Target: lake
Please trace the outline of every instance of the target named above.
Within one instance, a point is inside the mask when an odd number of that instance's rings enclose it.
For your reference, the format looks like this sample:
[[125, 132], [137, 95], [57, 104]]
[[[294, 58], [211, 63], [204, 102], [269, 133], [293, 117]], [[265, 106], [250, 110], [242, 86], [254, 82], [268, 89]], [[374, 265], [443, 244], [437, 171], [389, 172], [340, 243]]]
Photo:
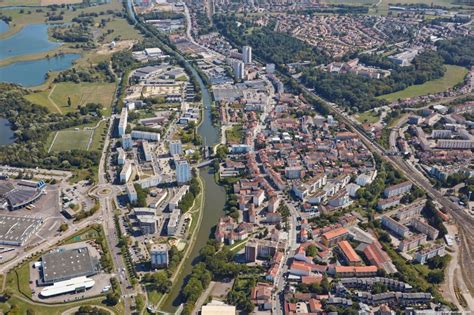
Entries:
[[14, 134], [10, 127], [10, 124], [8, 120], [3, 118], [0, 118], [0, 146], [12, 143], [14, 142]]
[[19, 84], [25, 87], [37, 86], [45, 82], [45, 74], [49, 71], [62, 71], [71, 67], [74, 61], [80, 57], [80, 54], [67, 54], [38, 60], [17, 62], [0, 68], [0, 81]]
[[0, 21], [0, 34], [6, 32], [9, 28], [9, 26], [5, 21], [1, 20]]
[[61, 45], [59, 42], [53, 42], [48, 39], [48, 25], [44, 24], [31, 24], [24, 27], [22, 30], [8, 38], [0, 40], [0, 60], [12, 57], [43, 52], [49, 51]]

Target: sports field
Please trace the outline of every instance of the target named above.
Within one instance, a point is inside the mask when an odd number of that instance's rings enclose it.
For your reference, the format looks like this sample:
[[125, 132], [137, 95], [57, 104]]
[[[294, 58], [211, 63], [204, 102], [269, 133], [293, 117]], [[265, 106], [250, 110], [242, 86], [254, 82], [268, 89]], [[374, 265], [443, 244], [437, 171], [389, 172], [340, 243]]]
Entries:
[[[63, 83], [54, 84], [51, 90], [34, 92], [26, 96], [29, 101], [48, 108], [51, 112], [55, 112], [63, 114], [77, 110], [78, 105], [84, 105], [88, 103], [98, 103], [102, 104], [104, 109], [104, 114], [110, 114], [111, 105], [116, 88], [115, 83], [78, 83], [65, 82]], [[71, 106], [68, 105], [68, 97], [71, 97]]]
[[67, 151], [75, 149], [84, 150], [88, 150], [90, 143], [91, 143], [94, 132], [93, 130], [61, 130], [63, 131], [58, 131], [54, 138], [53, 137], [53, 142], [50, 149], [52, 151]]
[[459, 83], [463, 81], [468, 71], [467, 69], [463, 67], [450, 65], [446, 65], [446, 73], [442, 78], [426, 82], [424, 84], [416, 85], [411, 86], [403, 90], [397, 92], [384, 95], [378, 97], [390, 101], [394, 101], [398, 99], [403, 99], [421, 96], [445, 91]]

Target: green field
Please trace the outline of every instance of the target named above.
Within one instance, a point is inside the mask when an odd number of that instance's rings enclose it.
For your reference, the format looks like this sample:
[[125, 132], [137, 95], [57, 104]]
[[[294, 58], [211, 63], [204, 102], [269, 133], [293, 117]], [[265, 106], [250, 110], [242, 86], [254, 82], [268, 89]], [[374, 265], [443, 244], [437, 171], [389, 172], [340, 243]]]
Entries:
[[81, 130], [77, 131], [73, 130], [64, 130], [62, 131], [58, 131], [50, 151], [67, 151], [75, 149], [84, 150], [88, 149], [90, 139], [94, 132], [93, 130]]
[[361, 123], [368, 123], [372, 124], [378, 122], [380, 118], [380, 115], [374, 112], [373, 110], [371, 110], [357, 114], [356, 119]]
[[124, 19], [114, 19], [106, 25], [104, 29], [101, 30], [104, 35], [110, 28], [113, 32], [105, 36], [105, 42], [110, 42], [114, 40], [118, 37], [118, 40], [137, 40], [141, 39], [141, 35], [135, 28], [131, 27], [129, 23]]
[[[385, 15], [388, 13], [388, 8], [390, 5], [403, 4], [401, 5], [413, 4], [417, 3], [424, 4], [428, 3], [431, 5], [437, 6], [452, 7], [456, 5], [455, 1], [453, 0], [432, 0], [428, 2], [429, 1], [421, 0], [382, 0], [378, 3], [378, 7], [374, 5], [374, 12], [371, 13], [373, 13]], [[358, 3], [360, 1], [358, 0], [354, 0], [354, 3]], [[346, 1], [350, 2], [352, 1], [348, 0]]]
[[[55, 112], [64, 114], [75, 111], [77, 110], [77, 106], [89, 103], [98, 103], [102, 104], [104, 109], [103, 114], [109, 115], [111, 110], [111, 105], [116, 87], [115, 83], [78, 83], [64, 82], [62, 83], [54, 84], [51, 90], [34, 92], [26, 96], [29, 101], [48, 108], [51, 112]], [[71, 106], [68, 106], [68, 97], [71, 97]]]
[[416, 85], [411, 86], [401, 91], [380, 96], [379, 98], [385, 99], [389, 101], [394, 101], [398, 99], [403, 99], [421, 96], [424, 95], [441, 92], [445, 91], [459, 83], [463, 81], [468, 71], [467, 69], [463, 67], [450, 65], [446, 65], [447, 70], [445, 74], [442, 78], [426, 82], [424, 84]]

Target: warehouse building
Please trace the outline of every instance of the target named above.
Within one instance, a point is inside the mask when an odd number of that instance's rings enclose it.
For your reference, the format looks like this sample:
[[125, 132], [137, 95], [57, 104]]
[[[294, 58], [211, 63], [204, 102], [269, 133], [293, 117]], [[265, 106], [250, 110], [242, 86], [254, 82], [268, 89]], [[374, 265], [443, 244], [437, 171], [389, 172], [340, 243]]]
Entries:
[[41, 256], [42, 264], [40, 277], [38, 285], [50, 285], [59, 282], [68, 280], [79, 277], [96, 275], [99, 271], [99, 262], [97, 258], [91, 256], [87, 247], [80, 247], [82, 248], [68, 249], [59, 249]]
[[8, 216], [0, 216], [0, 245], [23, 246], [34, 233], [38, 231], [43, 222], [43, 220], [39, 218], [20, 217]]

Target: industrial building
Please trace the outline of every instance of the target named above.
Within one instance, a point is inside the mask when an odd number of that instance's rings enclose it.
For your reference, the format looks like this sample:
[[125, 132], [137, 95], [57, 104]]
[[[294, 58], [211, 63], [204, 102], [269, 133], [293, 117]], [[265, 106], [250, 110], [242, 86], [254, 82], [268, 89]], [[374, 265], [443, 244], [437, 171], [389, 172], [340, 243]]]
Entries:
[[87, 276], [82, 276], [67, 280], [54, 283], [52, 286], [48, 286], [41, 290], [40, 295], [45, 298], [67, 293], [72, 293], [83, 292], [93, 287], [95, 283], [95, 280], [85, 277]]
[[91, 276], [99, 272], [99, 262], [97, 258], [91, 256], [87, 247], [80, 247], [82, 248], [68, 249], [61, 249], [61, 248], [46, 254], [41, 257], [42, 264], [41, 265], [41, 273], [38, 285], [50, 285], [62, 281], [68, 280], [79, 277], [87, 276]]
[[43, 220], [39, 218], [35, 218], [11, 216], [5, 216], [1, 215], [0, 218], [0, 245], [23, 246], [34, 233], [38, 231], [43, 222]]

